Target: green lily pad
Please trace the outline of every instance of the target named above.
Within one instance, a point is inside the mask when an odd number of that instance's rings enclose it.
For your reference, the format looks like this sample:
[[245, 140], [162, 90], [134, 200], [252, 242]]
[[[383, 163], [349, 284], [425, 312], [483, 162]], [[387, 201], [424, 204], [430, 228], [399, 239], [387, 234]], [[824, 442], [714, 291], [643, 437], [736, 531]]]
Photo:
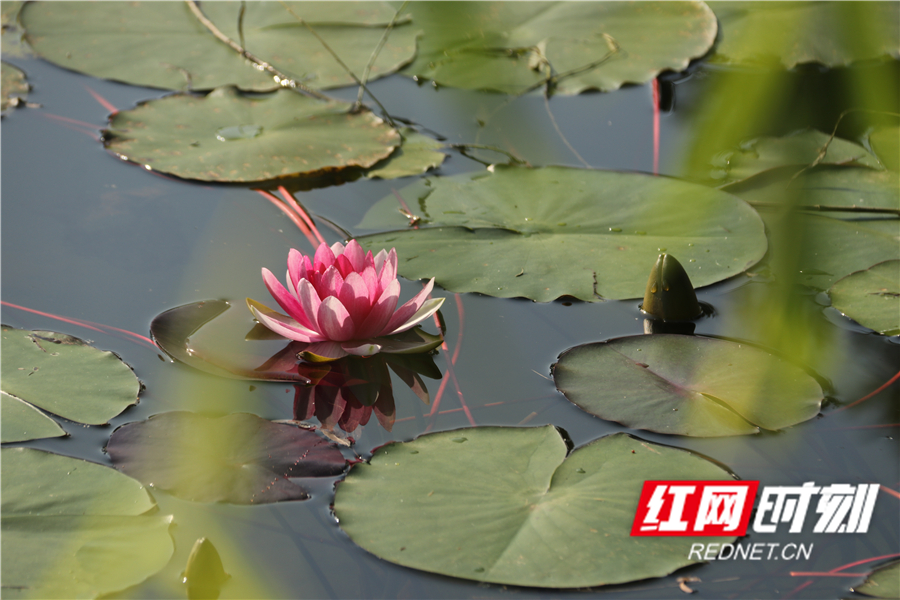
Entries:
[[535, 428], [480, 427], [424, 435], [410, 442], [389, 444], [376, 451], [368, 463], [356, 464], [336, 490], [334, 511], [340, 525], [356, 544], [384, 559], [405, 566], [454, 577], [503, 584], [551, 588], [581, 588], [659, 577], [696, 561], [689, 559], [690, 544], [704, 538], [680, 537], [631, 537], [630, 531], [644, 480], [731, 480], [733, 475], [711, 462], [684, 450], [646, 442], [622, 433], [604, 437], [567, 454], [566, 444], [554, 426]]
[[723, 33], [709, 62], [732, 65], [779, 65], [789, 69], [799, 64], [816, 62], [830, 67], [844, 66], [857, 61], [900, 56], [900, 31], [896, 26], [900, 19], [900, 6], [895, 2], [871, 2], [861, 3], [839, 2], [759, 2], [722, 1], [708, 3], [718, 18]]
[[299, 175], [312, 176], [351, 167], [368, 168], [390, 155], [400, 143], [399, 133], [369, 111], [349, 113], [350, 105], [342, 102], [321, 102], [287, 90], [248, 96], [231, 87], [217, 89], [205, 97], [178, 94], [143, 103], [133, 110], [117, 112], [111, 119], [104, 138], [107, 148], [124, 159], [141, 164], [146, 168], [190, 179], [229, 182], [252, 182]]
[[172, 556], [175, 546], [168, 531], [173, 517], [149, 513], [155, 510], [156, 504], [140, 483], [112, 469], [97, 464], [27, 448], [3, 449], [2, 512], [3, 598], [91, 598], [123, 590], [139, 583], [163, 568]]
[[561, 354], [552, 371], [557, 388], [572, 402], [587, 412], [628, 426], [667, 434], [706, 437], [737, 435], [757, 433], [759, 428], [776, 431], [807, 420], [818, 414], [823, 395], [820, 385], [801, 369], [763, 350], [744, 344], [718, 339], [670, 334], [655, 334], [622, 338], [574, 347]]
[[[850, 167], [827, 166], [816, 168], [806, 172], [790, 183], [788, 177], [797, 171], [789, 170], [785, 173], [786, 177], [754, 179], [728, 186], [727, 191], [738, 196], [751, 204], [768, 205], [788, 201], [788, 194], [796, 194], [792, 200], [803, 206], [808, 206], [873, 209], [889, 209], [900, 212], [900, 174], [894, 171]], [[861, 216], [870, 216], [861, 213], [830, 211], [826, 210], [825, 215], [835, 218], [857, 219]]]
[[0, 435], [0, 443], [18, 442], [45, 438], [65, 436], [66, 432], [52, 419], [48, 417], [31, 405], [0, 390], [0, 427], [2, 431]]
[[892, 260], [877, 264], [866, 270], [853, 273], [837, 281], [828, 291], [833, 307], [860, 324], [882, 334], [891, 336], [900, 334], [900, 260]]
[[23, 40], [23, 32], [18, 25], [18, 16], [21, 9], [25, 2], [16, 0], [4, 0], [0, 5], [0, 25], [2, 25], [2, 32], [0, 35], [3, 56], [15, 56], [22, 57], [31, 55], [32, 53]]
[[868, 140], [872, 150], [886, 168], [895, 171], [900, 171], [900, 127], [885, 127], [873, 131], [869, 136]]
[[[536, 169], [495, 167], [495, 171], [424, 180], [404, 188], [399, 192], [422, 225], [433, 226], [357, 237], [365, 249], [397, 247], [400, 274], [411, 279], [435, 277], [438, 285], [455, 292], [478, 292], [497, 297], [524, 297], [547, 302], [565, 295], [587, 301], [643, 297], [648, 272], [661, 251], [675, 256], [683, 265], [697, 288], [734, 276], [757, 262], [766, 252], [766, 241], [761, 221], [753, 209], [730, 194], [674, 179], [639, 174], [554, 167]], [[398, 211], [398, 200], [393, 194], [375, 204], [359, 226], [365, 228], [404, 227], [410, 220]]]
[[137, 401], [140, 383], [133, 371], [114, 354], [91, 347], [83, 340], [60, 333], [37, 331], [26, 331], [3, 326], [2, 331], [2, 379], [0, 387], [5, 392], [51, 413], [77, 422], [91, 424], [104, 424]]
[[[626, 83], [646, 83], [665, 70], [680, 71], [687, 67], [690, 60], [704, 55], [714, 43], [717, 29], [715, 17], [703, 2], [628, 3], [624, 2], [413, 2], [409, 6], [415, 26], [424, 29], [415, 61], [401, 72], [417, 79], [432, 79], [439, 85], [468, 89], [489, 90], [512, 94], [521, 93], [553, 76], [572, 73], [555, 81], [555, 93], [574, 94], [591, 89], [611, 92]], [[602, 61], [616, 45], [620, 48], [619, 52]]]
[[900, 598], [900, 561], [893, 561], [874, 570], [862, 585], [853, 588], [854, 592], [877, 598], [894, 599]]
[[156, 415], [145, 421], [126, 424], [113, 432], [106, 449], [118, 469], [154, 487], [168, 491], [177, 497], [200, 502], [225, 502], [241, 504], [255, 504], [291, 500], [304, 500], [310, 496], [304, 489], [288, 479], [299, 477], [329, 477], [341, 474], [347, 464], [338, 448], [313, 432], [290, 425], [273, 423], [252, 414], [234, 413], [217, 418], [186, 412], [170, 412]]
[[[26, 30], [26, 39], [40, 56], [60, 66], [98, 77], [117, 80], [135, 85], [180, 90], [207, 90], [227, 85], [258, 91], [280, 88], [272, 74], [258, 69], [229, 46], [215, 38], [183, 2], [69, 2], [64, 4], [29, 3], [20, 17]], [[246, 4], [243, 20], [244, 43], [247, 50], [294, 79], [319, 89], [354, 84], [353, 80], [310, 32], [279, 2], [254, 2]], [[396, 10], [386, 3], [352, 2], [287, 2], [287, 7], [310, 24], [359, 77]], [[417, 30], [400, 20], [373, 67], [370, 78], [388, 75], [413, 58]], [[242, 3], [210, 2], [200, 7], [221, 32], [237, 42], [241, 41], [237, 26]]]
[[25, 98], [30, 88], [25, 78], [25, 74], [19, 69], [3, 61], [0, 65], [0, 95], [0, 111], [6, 111], [8, 108], [18, 106]]
[[721, 186], [726, 186], [772, 169], [794, 165], [800, 167], [811, 164], [816, 161], [822, 149], [827, 148], [826, 153], [819, 164], [855, 165], [868, 167], [879, 170], [883, 168], [878, 159], [858, 144], [838, 138], [830, 139], [829, 135], [816, 130], [803, 130], [784, 137], [762, 137], [743, 143], [739, 149], [719, 156], [713, 162], [712, 178]]
[[404, 139], [401, 147], [396, 150], [381, 166], [375, 166], [366, 173], [366, 177], [370, 178], [391, 179], [419, 175], [431, 169], [439, 167], [447, 157], [440, 149], [445, 148], [443, 144], [410, 128], [405, 128], [402, 132]]

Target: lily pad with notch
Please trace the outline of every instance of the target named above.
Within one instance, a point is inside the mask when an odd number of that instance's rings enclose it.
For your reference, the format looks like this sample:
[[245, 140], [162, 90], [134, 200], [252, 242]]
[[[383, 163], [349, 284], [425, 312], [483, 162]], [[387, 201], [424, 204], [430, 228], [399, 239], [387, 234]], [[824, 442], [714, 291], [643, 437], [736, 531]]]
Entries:
[[518, 94], [537, 87], [554, 77], [550, 92], [575, 95], [586, 90], [612, 91], [627, 83], [646, 83], [665, 70], [679, 71], [685, 69], [691, 60], [705, 55], [715, 40], [717, 28], [715, 16], [704, 3], [688, 1], [658, 3], [596, 2], [411, 2], [409, 9], [415, 26], [423, 31], [415, 61], [401, 72], [421, 80], [432, 80], [440, 86]]
[[287, 89], [265, 94], [245, 95], [232, 86], [215, 90], [205, 97], [177, 94], [143, 103], [133, 110], [121, 111], [112, 116], [103, 137], [106, 147], [121, 158], [140, 164], [146, 168], [188, 179], [224, 182], [255, 182], [295, 176], [311, 177], [348, 169], [354, 172], [370, 167], [389, 156], [401, 142], [399, 133], [367, 110], [350, 112], [351, 104], [335, 101], [325, 102], [305, 97]]
[[709, 437], [753, 434], [762, 429], [779, 430], [811, 419], [819, 413], [823, 392], [817, 381], [803, 370], [781, 358], [748, 344], [719, 339], [670, 334], [656, 334], [621, 338], [574, 347], [564, 352], [552, 369], [555, 385], [570, 401], [591, 414], [637, 429], [644, 429], [664, 434]]
[[[20, 17], [27, 31], [27, 40], [41, 57], [65, 68], [134, 85], [177, 90], [206, 90], [233, 84], [245, 90], [270, 91], [281, 86], [272, 74], [257, 68], [238, 52], [213, 36], [183, 2], [71, 2], [64, 4], [29, 3]], [[385, 2], [254, 2], [250, 3], [212, 2], [200, 5], [210, 22], [236, 43], [243, 41], [249, 51], [290, 77], [319, 89], [350, 85], [355, 82], [298, 18], [305, 19], [354, 72], [361, 75], [384, 31], [394, 17], [395, 9]], [[372, 67], [370, 80], [388, 75], [410, 61], [415, 53], [416, 30], [402, 17]]]
[[394, 227], [402, 230], [359, 236], [357, 241], [369, 250], [395, 246], [400, 257], [399, 274], [411, 279], [435, 278], [437, 284], [454, 292], [477, 292], [498, 297], [523, 297], [545, 302], [567, 295], [582, 300], [641, 298], [645, 290], [647, 269], [662, 251], [674, 255], [683, 264], [695, 286], [700, 287], [737, 275], [763, 258], [767, 243], [761, 219], [749, 205], [727, 193], [675, 179], [639, 174], [557, 167], [531, 168], [497, 166], [490, 172], [426, 179], [401, 189], [399, 194], [422, 227], [409, 230], [410, 217], [400, 213], [396, 195], [387, 196], [372, 207], [358, 227], [370, 229]]
[[165, 567], [175, 550], [169, 531], [173, 516], [158, 514], [156, 503], [140, 483], [106, 466], [29, 448], [3, 448], [3, 452], [2, 502], [3, 598], [91, 598], [110, 595], [138, 584]]
[[2, 441], [24, 441], [41, 437], [64, 435], [50, 418], [39, 412], [26, 410], [13, 400], [18, 400], [69, 420], [87, 424], [104, 424], [138, 401], [140, 382], [128, 365], [111, 352], [99, 350], [81, 339], [64, 334], [44, 331], [28, 331], [2, 326], [2, 375], [0, 387], [4, 395], [2, 406]]
[[312, 431], [285, 424], [277, 424], [248, 413], [233, 413], [218, 418], [187, 412], [169, 412], [156, 415], [145, 421], [123, 425], [113, 432], [106, 449], [115, 466], [123, 472], [153, 487], [168, 491], [177, 497], [192, 501], [252, 504], [308, 499], [308, 493], [290, 478], [337, 476], [345, 470], [346, 462], [338, 448]]
[[892, 260], [876, 264], [866, 270], [853, 273], [835, 282], [827, 292], [832, 302], [832, 306], [846, 316], [860, 324], [881, 334], [889, 336], [900, 335], [900, 260]]
[[652, 443], [624, 434], [609, 435], [569, 452], [565, 440], [553, 425], [535, 428], [478, 427], [428, 434], [409, 442], [389, 444], [378, 449], [367, 463], [356, 464], [336, 489], [334, 511], [340, 526], [357, 545], [387, 561], [433, 573], [497, 584], [549, 588], [584, 588], [663, 576], [697, 561], [689, 557], [691, 544], [706, 539], [693, 537], [631, 537], [634, 514], [644, 480], [729, 480], [734, 476], [717, 464], [691, 452]]

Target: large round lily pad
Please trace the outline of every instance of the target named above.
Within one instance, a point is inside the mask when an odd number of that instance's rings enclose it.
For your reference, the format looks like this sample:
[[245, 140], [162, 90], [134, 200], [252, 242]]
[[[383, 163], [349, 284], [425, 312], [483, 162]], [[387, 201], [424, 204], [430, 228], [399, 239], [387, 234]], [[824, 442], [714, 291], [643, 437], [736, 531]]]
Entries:
[[178, 94], [146, 102], [132, 110], [119, 112], [111, 118], [104, 137], [107, 148], [124, 159], [141, 164], [147, 168], [189, 179], [231, 182], [260, 181], [299, 175], [313, 176], [350, 167], [367, 168], [390, 155], [400, 143], [399, 133], [368, 111], [349, 113], [350, 104], [314, 100], [287, 89], [266, 94], [247, 96], [232, 87], [216, 89], [205, 97]]
[[60, 333], [37, 331], [26, 331], [3, 326], [2, 331], [2, 378], [0, 384], [2, 391], [64, 418], [86, 424], [104, 424], [137, 401], [140, 383], [132, 370], [113, 353], [96, 349], [80, 339]]
[[892, 260], [877, 264], [866, 270], [853, 273], [837, 281], [828, 291], [833, 307], [860, 324], [884, 335], [900, 335], [900, 260]]
[[163, 568], [173, 554], [174, 546], [168, 531], [173, 517], [152, 513], [157, 505], [140, 483], [110, 468], [85, 461], [25, 448], [2, 449], [2, 518], [3, 598], [91, 598], [123, 590], [137, 584]]
[[815, 62], [832, 67], [843, 66], [858, 61], [900, 56], [900, 5], [895, 2], [800, 2], [718, 1], [708, 3], [721, 23], [722, 38], [716, 46], [711, 62], [742, 66], [776, 64], [788, 69], [800, 64]]
[[369, 462], [355, 465], [342, 483], [337, 486], [334, 509], [338, 522], [355, 543], [383, 559], [409, 567], [461, 578], [504, 584], [553, 588], [577, 588], [619, 583], [666, 575], [695, 561], [688, 557], [691, 544], [704, 538], [686, 537], [630, 537], [631, 528], [644, 480], [731, 480], [732, 475], [712, 462], [684, 450], [654, 444], [623, 434], [607, 436], [568, 453], [566, 444], [554, 426], [536, 428], [479, 427], [424, 435], [410, 442], [389, 444], [376, 451]]
[[[44, 2], [27, 4], [21, 15], [30, 45], [44, 58], [66, 68], [135, 85], [182, 90], [207, 90], [226, 85], [261, 91], [279, 87], [272, 74], [259, 69], [226, 44], [216, 39], [183, 2]], [[297, 18], [305, 19], [359, 77], [396, 10], [382, 2], [286, 2], [250, 2], [244, 7], [243, 32], [246, 49], [293, 79], [318, 89], [353, 84], [353, 80]], [[401, 19], [369, 74], [372, 79], [389, 74], [413, 58], [417, 30]], [[243, 2], [208, 2], [200, 7], [220, 31], [237, 43], [241, 39], [237, 29]]]
[[338, 448], [311, 431], [290, 425], [273, 423], [251, 414], [235, 413], [216, 418], [187, 412], [170, 412], [157, 415], [145, 421], [127, 424], [114, 431], [106, 449], [117, 468], [153, 487], [165, 490], [179, 497], [192, 501], [249, 504], [308, 499], [308, 492], [288, 478], [336, 476], [343, 472], [346, 462]]
[[759, 429], [778, 430], [809, 419], [818, 414], [824, 393], [818, 383], [801, 369], [769, 353], [746, 344], [717, 339], [669, 334], [657, 334], [622, 338], [575, 347], [563, 353], [552, 369], [556, 386], [571, 401], [587, 412], [631, 427], [669, 434], [705, 437], [736, 435], [756, 433]]
[[[415, 26], [424, 29], [415, 61], [403, 70], [403, 74], [436, 81], [439, 85], [469, 89], [481, 89], [510, 93], [521, 93], [553, 76], [568, 74], [555, 81], [554, 92], [574, 95], [588, 89], [611, 91], [626, 83], [645, 83], [665, 70], [683, 71], [691, 59], [703, 56], [713, 44], [717, 29], [716, 18], [703, 2], [668, 2], [646, 3], [606, 2], [412, 2], [409, 9]], [[616, 44], [619, 53], [611, 53]]]
[[[426, 227], [357, 237], [366, 249], [397, 247], [400, 274], [411, 279], [434, 277], [440, 286], [455, 292], [478, 292], [497, 297], [521, 296], [547, 302], [566, 294], [585, 301], [643, 297], [649, 270], [662, 251], [678, 258], [697, 288], [734, 276], [756, 263], [765, 253], [767, 243], [760, 217], [748, 205], [729, 194], [679, 180], [639, 174], [554, 167], [535, 169], [498, 167], [494, 172], [428, 179], [402, 189], [399, 193]], [[366, 228], [402, 227], [409, 224], [393, 194], [375, 204], [359, 226]]]

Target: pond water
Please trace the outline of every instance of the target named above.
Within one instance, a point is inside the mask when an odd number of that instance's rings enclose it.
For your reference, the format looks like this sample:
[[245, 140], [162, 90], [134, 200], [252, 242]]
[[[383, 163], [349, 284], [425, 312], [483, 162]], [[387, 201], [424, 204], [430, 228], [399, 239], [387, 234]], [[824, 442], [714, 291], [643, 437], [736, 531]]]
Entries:
[[[225, 299], [242, 312], [244, 297], [269, 298], [258, 273], [261, 265], [280, 273], [289, 248], [311, 251], [309, 244], [284, 215], [247, 187], [201, 184], [165, 177], [114, 158], [95, 140], [109, 113], [90, 95], [92, 90], [121, 110], [165, 93], [90, 78], [29, 58], [3, 57], [24, 70], [33, 88], [27, 99], [41, 107], [16, 110], [2, 120], [2, 300], [48, 314], [94, 322], [147, 336], [151, 319], [169, 308], [204, 299]], [[835, 350], [813, 366], [831, 385], [821, 416], [781, 432], [733, 438], [695, 439], [632, 430], [585, 414], [557, 392], [548, 371], [561, 352], [575, 345], [645, 332], [638, 301], [542, 303], [436, 291], [443, 296], [448, 346], [435, 359], [446, 378], [448, 357], [460, 351], [436, 414], [400, 383], [394, 386], [398, 420], [390, 433], [373, 421], [354, 433], [356, 451], [363, 457], [390, 440], [408, 440], [422, 433], [470, 426], [469, 416], [476, 425], [554, 425], [565, 430], [576, 447], [609, 433], [626, 431], [645, 440], [691, 449], [762, 485], [876, 483], [896, 491], [900, 477], [897, 440], [899, 417], [897, 385], [849, 410], [836, 413], [836, 407], [864, 397], [893, 376], [900, 361], [898, 341], [873, 334], [817, 303], [814, 294], [803, 296], [803, 312], [821, 333], [820, 344]], [[222, 598], [259, 596], [307, 598], [427, 598], [542, 597], [681, 598], [678, 577], [699, 577], [691, 585], [703, 598], [844, 598], [862, 577], [792, 576], [791, 571], [824, 572], [853, 562], [899, 552], [900, 524], [897, 494], [880, 493], [868, 534], [772, 534], [763, 541], [815, 545], [808, 561], [721, 561], [686, 568], [668, 577], [625, 585], [574, 591], [552, 591], [473, 583], [396, 566], [358, 549], [340, 529], [330, 511], [334, 479], [309, 483], [313, 496], [309, 501], [253, 506], [191, 503], [154, 490], [161, 512], [175, 515], [175, 556], [164, 570], [121, 596], [132, 598], [171, 597], [194, 540], [205, 535], [216, 544], [233, 579], [222, 589]], [[110, 464], [102, 449], [115, 427], [167, 411], [250, 412], [268, 419], [291, 419], [294, 386], [217, 379], [166, 359], [161, 352], [125, 335], [112, 335], [4, 305], [2, 323], [26, 329], [54, 330], [85, 338], [122, 356], [146, 386], [138, 403], [105, 426], [71, 427], [72, 437], [18, 444]], [[372, 90], [393, 115], [412, 120], [452, 142], [490, 144], [512, 151], [535, 165], [581, 165], [555, 131], [541, 95], [519, 98], [419, 85], [398, 75], [371, 84]], [[653, 169], [652, 100], [649, 86], [633, 86], [611, 93], [552, 98], [549, 105], [564, 136], [593, 168], [649, 172]], [[662, 87], [675, 101], [661, 119], [660, 172], [676, 176], [701, 114], [693, 107], [721, 73], [695, 68], [690, 74], [668, 78]], [[713, 306], [716, 314], [698, 321], [696, 333], [754, 340], [767, 308], [755, 303], [765, 285], [742, 276], [698, 291], [700, 300]], [[369, 206], [410, 180], [360, 180], [296, 194], [311, 214], [330, 220], [353, 232]], [[790, 75], [797, 88], [797, 110], [770, 126], [777, 134], [812, 125], [828, 132], [844, 106], [839, 96], [817, 113], [802, 110], [809, 97], [840, 84], [841, 75], [803, 68]], [[481, 171], [482, 165], [452, 151], [440, 174]], [[442, 382], [425, 379], [433, 402]], [[404, 281], [404, 297], [412, 297], [420, 284]], [[336, 232], [321, 226], [330, 244], [341, 239]], [[353, 100], [356, 89], [333, 92], [335, 96]], [[503, 160], [502, 156], [479, 152], [484, 159]], [[868, 565], [847, 570], [864, 574]], [[884, 75], [897, 78], [896, 65]]]

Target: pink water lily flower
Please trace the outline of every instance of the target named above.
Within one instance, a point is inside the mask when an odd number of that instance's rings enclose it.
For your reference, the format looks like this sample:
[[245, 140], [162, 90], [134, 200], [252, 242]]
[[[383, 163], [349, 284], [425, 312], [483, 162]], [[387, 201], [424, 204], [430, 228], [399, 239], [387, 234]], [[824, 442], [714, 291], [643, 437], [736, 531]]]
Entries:
[[430, 350], [440, 344], [441, 338], [416, 330], [419, 335], [400, 339], [388, 337], [408, 331], [437, 311], [443, 303], [443, 298], [427, 299], [433, 287], [433, 278], [414, 298], [397, 308], [401, 287], [397, 275], [397, 251], [365, 252], [355, 239], [346, 244], [337, 243], [330, 247], [323, 242], [317, 249], [313, 260], [294, 249], [289, 252], [286, 289], [267, 268], [262, 269], [263, 280], [268, 290], [287, 315], [280, 314], [251, 299], [247, 299], [248, 306], [259, 323], [288, 339], [308, 344], [299, 356], [312, 360], [333, 360], [349, 355], [367, 356], [380, 352], [405, 353]]

